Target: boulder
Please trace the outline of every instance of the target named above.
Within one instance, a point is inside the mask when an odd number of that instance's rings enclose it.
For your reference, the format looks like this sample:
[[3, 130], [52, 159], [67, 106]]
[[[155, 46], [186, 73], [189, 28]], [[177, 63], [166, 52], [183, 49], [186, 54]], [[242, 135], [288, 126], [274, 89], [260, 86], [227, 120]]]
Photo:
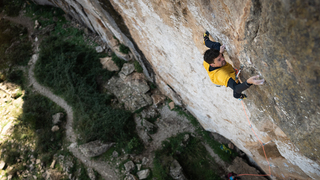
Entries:
[[143, 77], [143, 74], [137, 73], [139, 74], [133, 73], [132, 73], [123, 80], [119, 77], [113, 76], [104, 86], [105, 88], [116, 96], [118, 100], [124, 103], [126, 109], [133, 111], [135, 111], [141, 108], [149, 105], [152, 104], [152, 100], [150, 96], [148, 94], [144, 94], [149, 90], [149, 87], [146, 81]]
[[104, 48], [100, 46], [98, 46], [95, 48], [97, 53], [102, 53], [104, 50]]
[[52, 127], [51, 131], [54, 132], [58, 131], [59, 129], [59, 127], [55, 125], [55, 126]]
[[187, 179], [183, 173], [182, 167], [181, 166], [177, 160], [175, 160], [171, 163], [170, 168], [170, 175], [173, 179], [178, 180], [187, 180]]
[[102, 64], [103, 68], [103, 69], [107, 69], [109, 71], [119, 71], [119, 68], [112, 59], [112, 57], [107, 57], [103, 58], [100, 58], [100, 63]]
[[92, 168], [87, 168], [87, 175], [89, 176], [90, 180], [95, 180], [96, 178], [95, 172], [94, 172]]
[[95, 141], [89, 142], [90, 143], [83, 144], [79, 146], [80, 151], [87, 157], [93, 157], [98, 156], [105, 152], [116, 143], [112, 143], [104, 144], [100, 141], [98, 140]]
[[149, 108], [145, 108], [141, 113], [141, 117], [144, 118], [151, 118], [155, 117], [159, 114], [156, 109], [152, 107], [147, 107]]
[[52, 121], [54, 125], [55, 125], [61, 122], [62, 117], [63, 119], [64, 114], [62, 113], [57, 113], [52, 116]]
[[169, 105], [171, 111], [175, 106], [174, 102], [170, 102]]
[[124, 164], [124, 165], [126, 172], [130, 172], [134, 170], [135, 168], [135, 164], [131, 161], [129, 161]]
[[133, 64], [129, 63], [125, 63], [122, 68], [120, 72], [120, 73], [125, 75], [126, 76], [127, 76], [133, 72], [134, 72], [135, 68]]
[[149, 169], [145, 169], [145, 170], [138, 171], [137, 174], [140, 180], [141, 179], [142, 180], [142, 179], [146, 179], [149, 175], [150, 174], [150, 170]]
[[150, 160], [146, 157], [143, 157], [142, 161], [142, 165], [146, 165], [149, 161]]

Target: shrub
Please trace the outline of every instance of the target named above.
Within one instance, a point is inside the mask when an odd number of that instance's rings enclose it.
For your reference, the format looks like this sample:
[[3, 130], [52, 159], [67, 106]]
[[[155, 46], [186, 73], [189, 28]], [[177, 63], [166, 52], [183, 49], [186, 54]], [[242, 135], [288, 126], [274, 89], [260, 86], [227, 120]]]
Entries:
[[107, 76], [111, 77], [113, 73], [107, 71], [102, 69], [102, 66], [98, 60], [102, 56], [97, 54], [93, 48], [86, 46], [83, 41], [78, 41], [77, 45], [70, 39], [63, 41], [54, 35], [42, 41], [39, 59], [35, 68], [35, 74], [40, 83], [51, 88], [57, 94], [63, 97], [73, 107], [75, 119], [74, 127], [82, 138], [81, 142], [86, 142], [98, 139], [105, 141], [115, 141], [119, 139], [125, 139], [130, 140], [130, 132], [133, 129], [128, 125], [133, 121], [131, 118], [131, 113], [124, 110], [114, 109], [109, 106], [111, 96], [99, 93], [99, 86], [97, 82], [97, 77], [102, 76]]
[[126, 61], [118, 57], [117, 57], [115, 53], [112, 54], [112, 59], [117, 66], [121, 69], [126, 62]]
[[134, 65], [135, 69], [138, 73], [142, 73], [143, 72], [143, 68], [141, 66], [138, 61], [134, 61]]
[[120, 52], [125, 53], [123, 54], [128, 54], [130, 51], [130, 49], [126, 46], [122, 44], [120, 44], [119, 48]]

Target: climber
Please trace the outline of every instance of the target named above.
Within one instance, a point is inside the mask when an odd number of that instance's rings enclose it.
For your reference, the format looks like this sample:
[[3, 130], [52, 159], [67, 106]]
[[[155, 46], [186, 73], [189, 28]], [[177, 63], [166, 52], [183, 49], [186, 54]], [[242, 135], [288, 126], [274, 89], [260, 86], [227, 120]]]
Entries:
[[214, 84], [229, 87], [233, 90], [233, 96], [238, 99], [245, 99], [247, 96], [241, 92], [247, 89], [252, 85], [261, 85], [264, 83], [264, 79], [259, 80], [259, 75], [251, 77], [244, 82], [240, 83], [236, 76], [238, 74], [238, 70], [233, 68], [230, 64], [226, 62], [224, 58], [223, 53], [226, 47], [217, 42], [209, 41], [209, 33], [210, 32], [206, 31], [203, 36], [204, 40], [204, 44], [209, 48], [211, 48], [204, 53], [204, 62], [203, 62], [205, 69], [206, 69], [211, 80]]

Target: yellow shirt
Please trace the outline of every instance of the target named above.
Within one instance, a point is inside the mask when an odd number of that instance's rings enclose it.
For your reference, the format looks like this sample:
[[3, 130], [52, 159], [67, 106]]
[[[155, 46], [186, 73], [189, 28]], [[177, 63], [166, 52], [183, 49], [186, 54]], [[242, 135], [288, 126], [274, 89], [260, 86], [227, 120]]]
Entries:
[[226, 61], [226, 65], [223, 66], [219, 68], [212, 71], [209, 71], [209, 69], [210, 65], [206, 62], [204, 61], [203, 63], [204, 67], [207, 71], [210, 79], [214, 84], [218, 85], [222, 85], [227, 87], [228, 82], [230, 78], [231, 78], [237, 82], [238, 84], [238, 81], [236, 81], [236, 76], [235, 71], [232, 66], [228, 63]]

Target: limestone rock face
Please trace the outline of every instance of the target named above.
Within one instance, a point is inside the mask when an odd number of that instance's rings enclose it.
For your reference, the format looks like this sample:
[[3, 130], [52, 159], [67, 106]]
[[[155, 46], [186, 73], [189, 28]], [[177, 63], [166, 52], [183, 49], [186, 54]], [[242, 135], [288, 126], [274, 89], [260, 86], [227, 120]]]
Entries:
[[[219, 0], [203, 1], [181, 0], [141, 0], [137, 1], [117, 0], [90, 0], [50, 0], [46, 4], [54, 4], [88, 26], [92, 31], [96, 31], [107, 44], [114, 50], [116, 45], [113, 35], [123, 44], [129, 47], [134, 57], [142, 65], [144, 72], [150, 80], [156, 82], [162, 93], [168, 96], [178, 105], [183, 103], [188, 110], [199, 120], [206, 130], [218, 133], [231, 140], [238, 147], [254, 159], [262, 169], [268, 173], [269, 166], [260, 150], [261, 146], [254, 134], [253, 129], [263, 143], [268, 143], [272, 156], [270, 160], [272, 175], [281, 179], [320, 179], [320, 141], [319, 134], [320, 124], [318, 120], [320, 116], [320, 64], [319, 57], [320, 1], [271, 0], [267, 1], [257, 0]], [[210, 80], [203, 66], [203, 54], [207, 49], [203, 44], [202, 36], [206, 29], [211, 33], [210, 39], [226, 45], [225, 59], [238, 69], [241, 64], [245, 66], [240, 77], [243, 81], [253, 75], [261, 75], [267, 82], [262, 86], [253, 86], [245, 92], [249, 98], [241, 102], [233, 98], [231, 89], [224, 87], [216, 87]], [[252, 129], [249, 126], [243, 107], [252, 123]], [[35, 0], [44, 4], [45, 0]]]

